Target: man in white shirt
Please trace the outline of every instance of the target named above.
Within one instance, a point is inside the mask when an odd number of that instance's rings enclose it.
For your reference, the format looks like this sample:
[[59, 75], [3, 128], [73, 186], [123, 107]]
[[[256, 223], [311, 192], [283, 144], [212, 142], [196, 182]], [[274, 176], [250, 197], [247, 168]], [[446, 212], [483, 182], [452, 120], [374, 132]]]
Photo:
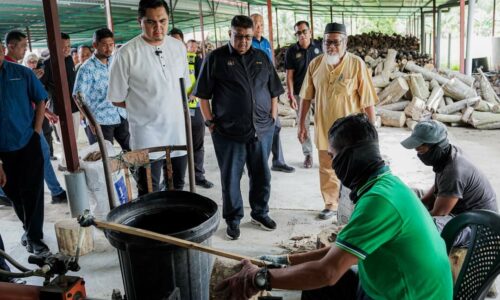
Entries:
[[[169, 8], [165, 0], [141, 0], [138, 9], [138, 20], [142, 30], [142, 34], [134, 38], [118, 50], [115, 58], [111, 65], [109, 86], [107, 99], [117, 106], [126, 108], [129, 116], [130, 136], [130, 146], [132, 150], [158, 146], [175, 145], [186, 145], [186, 139], [179, 78], [185, 78], [186, 86], [190, 86], [186, 49], [183, 43], [171, 37], [167, 36]], [[187, 156], [185, 151], [175, 151], [171, 153], [173, 168], [173, 180], [175, 189], [183, 189], [187, 163]], [[166, 161], [159, 158], [161, 154], [156, 155], [150, 155], [153, 186], [153, 191], [159, 190], [159, 185], [161, 170]], [[138, 171], [138, 186], [139, 196], [147, 193], [146, 169], [142, 166]]]

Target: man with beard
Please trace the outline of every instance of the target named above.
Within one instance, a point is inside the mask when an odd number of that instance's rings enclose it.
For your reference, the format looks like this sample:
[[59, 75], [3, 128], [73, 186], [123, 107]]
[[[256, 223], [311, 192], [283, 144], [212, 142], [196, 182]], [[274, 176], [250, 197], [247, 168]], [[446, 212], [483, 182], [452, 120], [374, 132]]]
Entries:
[[86, 104], [93, 115], [96, 121], [101, 127], [104, 138], [112, 143], [115, 138], [122, 148], [122, 150], [130, 151], [129, 141], [130, 137], [126, 109], [114, 106], [106, 99], [109, 81], [109, 66], [112, 60], [112, 55], [114, 48], [114, 35], [108, 28], [103, 28], [96, 31], [93, 36], [93, 45], [95, 52], [89, 59], [82, 64], [76, 78], [73, 96], [76, 96], [78, 92], [82, 92]]
[[323, 55], [318, 56], [309, 64], [300, 93], [302, 101], [299, 114], [298, 138], [302, 145], [308, 139], [308, 132], [305, 121], [311, 106], [311, 102], [314, 98], [316, 110], [314, 118], [315, 132], [315, 143], [318, 150], [319, 162], [320, 186], [321, 192], [324, 202], [324, 209], [319, 215], [320, 220], [332, 218], [338, 205], [340, 183], [331, 166], [331, 158], [328, 154], [328, 131], [331, 125], [339, 118], [344, 117], [353, 113], [362, 112], [366, 113], [371, 122], [374, 123], [375, 119], [374, 105], [379, 101], [371, 79], [371, 75], [362, 59], [346, 51], [347, 43], [345, 24], [331, 23], [326, 25], [323, 43]]
[[[302, 290], [302, 300], [343, 299], [423, 299], [452, 300], [453, 286], [450, 266], [444, 242], [435, 229], [432, 220], [419, 199], [398, 177], [394, 176], [380, 155], [377, 131], [365, 114], [358, 114], [338, 119], [328, 132], [329, 154], [333, 159], [332, 166], [342, 183], [353, 191], [351, 198], [356, 205], [349, 223], [340, 232], [335, 243], [328, 247], [306, 253], [268, 257], [269, 262], [288, 264], [287, 268], [275, 269], [259, 268], [253, 265], [247, 259], [242, 261], [243, 266], [240, 272], [219, 284], [216, 289], [221, 295], [221, 299], [247, 299], [261, 290], [281, 289]], [[430, 253], [431, 259], [421, 253]]]
[[[433, 186], [425, 193], [421, 199], [425, 206], [429, 209], [431, 216], [435, 217], [438, 228], [442, 229], [445, 223], [451, 219], [450, 215], [457, 215], [470, 210], [479, 209], [491, 210], [497, 212], [498, 210], [495, 192], [485, 175], [466, 157], [461, 149], [449, 143], [446, 126], [435, 120], [419, 122], [415, 127], [410, 137], [400, 143], [407, 149], [416, 149], [418, 158], [426, 165], [432, 166], [435, 173], [435, 181]], [[439, 216], [447, 216], [442, 218]]]

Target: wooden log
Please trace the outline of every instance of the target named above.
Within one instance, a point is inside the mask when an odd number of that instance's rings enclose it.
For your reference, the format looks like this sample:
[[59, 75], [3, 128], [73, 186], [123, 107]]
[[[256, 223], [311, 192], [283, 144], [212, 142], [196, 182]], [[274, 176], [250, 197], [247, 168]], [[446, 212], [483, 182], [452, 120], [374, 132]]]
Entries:
[[410, 118], [409, 117], [406, 121], [406, 126], [412, 131], [413, 131], [415, 127], [418, 123], [418, 122]]
[[492, 87], [489, 81], [486, 77], [484, 73], [482, 72], [481, 68], [478, 68], [481, 77], [480, 82], [480, 89], [482, 98], [486, 101], [494, 104], [498, 104], [500, 103], [500, 99]]
[[285, 119], [281, 119], [280, 122], [282, 127], [295, 127], [296, 125], [296, 119], [294, 118], [289, 118]]
[[445, 68], [443, 68], [439, 70], [439, 73], [443, 74], [449, 78], [449, 79], [456, 78], [460, 80], [466, 84], [467, 86], [472, 87], [474, 83], [475, 79], [474, 77], [463, 74], [457, 71], [453, 71]]
[[477, 97], [474, 97], [458, 101], [450, 105], [445, 106], [444, 108], [438, 109], [438, 113], [443, 114], [451, 114], [459, 111], [467, 107], [476, 105], [476, 104], [480, 99], [480, 97], [475, 96]]
[[489, 112], [484, 112], [474, 111], [472, 114], [470, 123], [475, 127], [481, 126], [485, 125], [489, 123], [495, 123], [500, 122], [500, 114], [493, 113]]
[[372, 80], [374, 87], [383, 88], [389, 85], [390, 83], [390, 78], [384, 77], [386, 76], [382, 73], [372, 77]]
[[494, 113], [499, 113], [500, 111], [500, 104], [495, 104], [494, 106], [493, 104], [492, 111]]
[[[229, 299], [224, 295], [222, 295], [215, 293], [215, 287], [225, 279], [229, 278], [237, 273], [241, 270], [241, 266], [240, 262], [235, 261], [219, 257], [215, 257], [214, 263], [210, 279], [209, 290], [209, 299], [212, 300], [225, 299]], [[256, 300], [262, 296], [269, 296], [271, 295], [268, 291], [262, 291], [248, 300]]]
[[409, 87], [406, 81], [406, 80], [401, 77], [399, 77], [391, 82], [378, 96], [379, 96], [379, 105], [383, 105], [387, 104], [394, 103], [400, 100], [403, 96], [409, 89]]
[[428, 111], [435, 112], [438, 108], [444, 95], [444, 91], [436, 80], [432, 80], [434, 81], [431, 81], [431, 85], [432, 91], [426, 103], [426, 107]]
[[330, 246], [334, 243], [335, 243], [337, 237], [339, 233], [344, 226], [342, 225], [338, 225], [334, 224], [322, 230], [321, 231], [317, 236], [317, 240], [316, 247], [318, 249], [324, 248]]
[[388, 78], [390, 78], [390, 74], [393, 73], [393, 72], [396, 67], [396, 57], [398, 53], [396, 50], [392, 49], [388, 49], [386, 58], [383, 64], [383, 69], [382, 73]]
[[447, 96], [444, 97], [445, 103], [447, 105], [449, 105], [454, 103], [453, 99]]
[[444, 94], [456, 100], [462, 100], [467, 98], [471, 98], [477, 96], [477, 95], [476, 91], [466, 85], [466, 84], [459, 80], [455, 78], [454, 78], [450, 80], [450, 81], [443, 85]]
[[470, 123], [469, 121], [473, 112], [474, 112], [474, 108], [469, 106], [463, 110], [461, 121], [464, 123]]
[[58, 244], [59, 252], [65, 255], [76, 256], [76, 249], [78, 245], [79, 233], [80, 227], [84, 233], [82, 246], [80, 250], [80, 256], [85, 255], [93, 251], [94, 246], [93, 231], [93, 227], [81, 227], [75, 219], [65, 219], [67, 220], [62, 220], [55, 223], [55, 230], [57, 242]]
[[396, 78], [405, 76], [405, 73], [398, 71], [391, 73], [390, 79], [393, 80]]
[[428, 87], [425, 85], [425, 81], [421, 73], [416, 73], [414, 74], [409, 74], [408, 79], [409, 87], [412, 93], [413, 97], [417, 97], [422, 100], [427, 100], [430, 94], [429, 91]]
[[374, 74], [377, 75], [381, 74], [383, 72], [384, 66], [383, 62], [380, 62], [374, 69]]
[[426, 105], [425, 101], [417, 97], [413, 97], [413, 98], [411, 102], [404, 110], [405, 115], [411, 118], [416, 121], [420, 121], [423, 115], [426, 108]]
[[475, 126], [475, 128], [483, 130], [485, 130], [500, 129], [500, 122], [491, 122], [493, 123], [488, 123], [483, 125], [479, 125]]
[[462, 114], [443, 114], [435, 113], [432, 115], [432, 119], [435, 120], [445, 123], [456, 123], [461, 122]]
[[441, 97], [440, 101], [439, 102], [438, 108], [442, 108], [446, 106], [446, 101], [445, 103], [444, 97]]
[[411, 101], [400, 101], [398, 102], [381, 106], [380, 107], [380, 108], [388, 110], [399, 111], [403, 111], [405, 108], [410, 102]]
[[424, 79], [430, 81], [434, 79], [441, 85], [447, 84], [446, 83], [450, 80], [438, 74], [417, 65], [413, 61], [409, 61], [405, 66], [405, 70], [415, 73], [419, 73], [423, 75]]
[[481, 100], [477, 102], [477, 103], [474, 107], [475, 110], [483, 112], [492, 112], [492, 110], [494, 106], [495, 105], [491, 103], [483, 100]]
[[385, 126], [396, 127], [400, 127], [398, 128], [404, 127], [406, 119], [405, 113], [403, 112], [394, 111], [377, 108], [377, 112], [380, 116], [382, 120], [382, 124]]

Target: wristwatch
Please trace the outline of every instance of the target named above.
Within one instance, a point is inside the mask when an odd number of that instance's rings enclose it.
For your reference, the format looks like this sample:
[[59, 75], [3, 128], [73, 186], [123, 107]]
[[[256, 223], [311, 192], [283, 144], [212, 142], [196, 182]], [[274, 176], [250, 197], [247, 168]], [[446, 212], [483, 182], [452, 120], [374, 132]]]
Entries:
[[205, 120], [204, 123], [206, 127], [210, 127], [214, 125], [215, 124], [214, 120]]
[[265, 267], [263, 268], [262, 268], [255, 274], [253, 282], [255, 287], [260, 290], [265, 290], [270, 291], [272, 290], [269, 275], [268, 269]]

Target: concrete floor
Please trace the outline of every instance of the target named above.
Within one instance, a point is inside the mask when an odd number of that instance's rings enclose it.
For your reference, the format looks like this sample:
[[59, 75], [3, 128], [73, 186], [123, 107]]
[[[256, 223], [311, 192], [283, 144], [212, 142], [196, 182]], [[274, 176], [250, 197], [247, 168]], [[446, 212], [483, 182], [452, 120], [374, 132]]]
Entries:
[[[296, 138], [296, 128], [283, 128], [281, 136], [287, 163], [295, 167], [297, 172], [290, 174], [273, 172], [270, 206], [271, 210], [270, 215], [278, 222], [278, 230], [271, 232], [263, 231], [249, 223], [248, 192], [248, 178], [245, 174], [242, 180], [242, 190], [246, 207], [245, 216], [241, 225], [241, 238], [237, 241], [229, 241], [224, 238], [226, 228], [223, 220], [212, 240], [213, 247], [232, 252], [253, 256], [282, 253], [284, 249], [278, 246], [280, 243], [291, 244], [290, 238], [294, 236], [311, 235], [319, 233], [322, 229], [330, 225], [332, 221], [321, 221], [316, 218], [317, 212], [323, 207], [319, 189], [319, 181], [316, 155], [313, 169], [305, 169], [301, 167], [303, 158], [299, 144]], [[123, 289], [117, 255], [115, 251], [100, 232], [95, 232], [95, 251], [80, 258], [81, 271], [76, 274], [85, 278], [88, 296], [92, 298], [109, 299], [113, 289]], [[431, 186], [433, 181], [433, 171], [418, 161], [415, 152], [404, 149], [399, 142], [410, 134], [407, 129], [381, 128], [379, 131], [382, 154], [389, 159], [393, 172], [411, 186], [423, 188]], [[469, 156], [491, 180], [496, 192], [500, 197], [500, 178], [497, 174], [500, 163], [500, 131], [482, 131], [460, 128], [450, 128], [450, 139], [457, 145], [461, 146]], [[20, 224], [12, 210], [7, 207], [0, 207], [0, 231], [6, 245], [7, 252], [26, 266], [28, 254], [19, 242], [22, 231]], [[54, 223], [59, 220], [69, 218], [69, 208], [65, 205], [50, 205], [50, 195], [46, 189], [45, 198], [45, 240], [52, 250], [57, 250], [54, 228]], [[207, 178], [215, 183], [215, 188], [209, 190], [197, 189], [198, 193], [208, 197], [221, 204], [220, 178], [211, 139], [207, 135], [205, 149], [206, 153], [205, 164]], [[286, 299], [300, 299], [298, 292], [275, 292], [274, 295], [282, 295]], [[38, 285], [42, 283], [42, 278], [30, 278], [28, 283]], [[85, 147], [85, 138], [82, 131], [80, 138], [80, 147]], [[56, 153], [60, 154], [60, 146], [56, 144]], [[60, 182], [64, 183], [63, 176], [59, 171]], [[57, 160], [53, 165], [57, 167]]]

